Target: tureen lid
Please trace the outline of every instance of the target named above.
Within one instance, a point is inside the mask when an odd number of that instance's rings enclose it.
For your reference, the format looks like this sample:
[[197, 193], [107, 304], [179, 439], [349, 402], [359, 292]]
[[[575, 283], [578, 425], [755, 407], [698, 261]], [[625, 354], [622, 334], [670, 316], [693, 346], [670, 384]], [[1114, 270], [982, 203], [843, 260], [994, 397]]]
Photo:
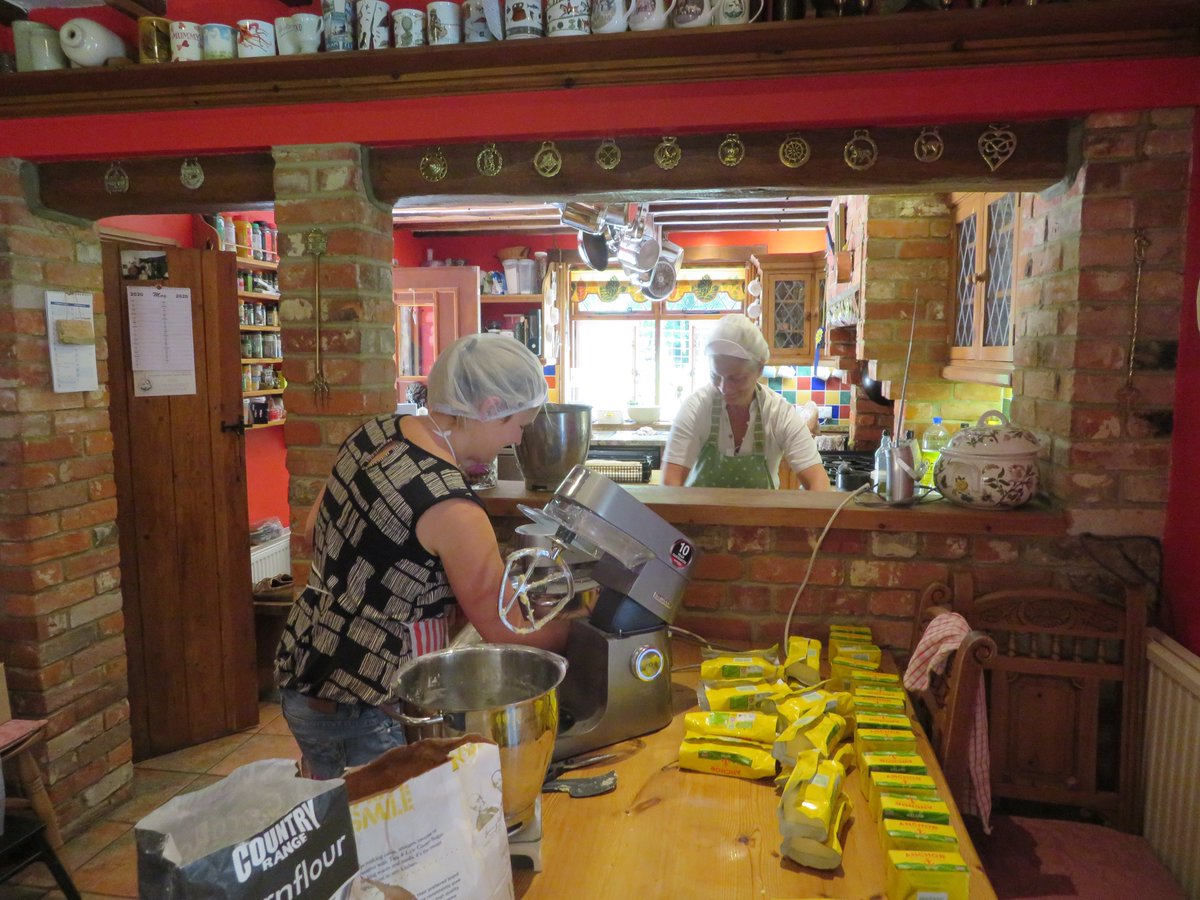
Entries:
[[981, 415], [976, 426], [962, 429], [952, 437], [945, 450], [966, 454], [988, 456], [1002, 456], [1036, 454], [1041, 446], [1035, 434], [1025, 429], [1012, 425], [1002, 411], [990, 410]]

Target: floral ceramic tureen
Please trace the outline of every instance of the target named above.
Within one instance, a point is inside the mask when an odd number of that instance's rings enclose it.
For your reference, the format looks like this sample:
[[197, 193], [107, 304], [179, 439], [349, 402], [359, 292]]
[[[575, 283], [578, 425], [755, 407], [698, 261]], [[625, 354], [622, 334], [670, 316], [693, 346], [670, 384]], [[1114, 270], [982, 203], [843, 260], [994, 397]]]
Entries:
[[1038, 489], [1037, 457], [1040, 447], [1037, 437], [1030, 431], [1011, 425], [1007, 417], [998, 411], [990, 410], [980, 417], [976, 426], [959, 430], [941, 452], [934, 466], [934, 482], [940, 493], [948, 499], [963, 506], [985, 509], [1005, 509], [1017, 507], [1029, 501]]

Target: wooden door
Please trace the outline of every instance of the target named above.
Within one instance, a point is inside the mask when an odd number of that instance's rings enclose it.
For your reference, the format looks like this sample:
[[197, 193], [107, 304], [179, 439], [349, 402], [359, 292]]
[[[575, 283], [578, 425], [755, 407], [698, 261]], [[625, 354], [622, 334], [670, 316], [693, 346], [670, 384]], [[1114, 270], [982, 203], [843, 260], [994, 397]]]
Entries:
[[195, 394], [136, 398], [131, 360], [126, 286], [152, 282], [123, 280], [120, 263], [121, 249], [145, 249], [106, 241], [104, 255], [109, 381], [130, 692], [131, 725], [135, 759], [151, 757], [258, 724], [257, 691], [243, 435], [221, 425], [241, 422], [241, 372], [234, 254], [185, 249], [166, 249], [169, 276], [162, 285], [190, 288], [196, 388]]
[[405, 402], [409, 384], [425, 382], [431, 365], [441, 351], [459, 337], [480, 331], [479, 267], [398, 267], [393, 269], [393, 297], [396, 309], [397, 385], [398, 402]]

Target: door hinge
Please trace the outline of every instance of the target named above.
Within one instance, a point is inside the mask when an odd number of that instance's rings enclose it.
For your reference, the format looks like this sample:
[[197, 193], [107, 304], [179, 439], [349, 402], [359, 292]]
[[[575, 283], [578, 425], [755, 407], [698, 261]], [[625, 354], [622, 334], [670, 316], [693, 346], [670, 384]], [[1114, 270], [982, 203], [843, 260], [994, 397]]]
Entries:
[[238, 421], [237, 422], [231, 423], [222, 422], [220, 426], [222, 432], [235, 432], [242, 436], [248, 427], [244, 422]]

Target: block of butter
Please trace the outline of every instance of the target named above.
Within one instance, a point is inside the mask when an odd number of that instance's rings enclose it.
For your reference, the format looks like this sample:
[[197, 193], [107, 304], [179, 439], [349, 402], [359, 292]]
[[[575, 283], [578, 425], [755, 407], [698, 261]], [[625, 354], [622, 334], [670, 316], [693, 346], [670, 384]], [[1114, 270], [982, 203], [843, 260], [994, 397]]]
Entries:
[[860, 760], [868, 773], [876, 771], [893, 772], [909, 774], [928, 774], [924, 760], [920, 755], [912, 753], [889, 753], [885, 751], [868, 751], [861, 756]]
[[911, 774], [875, 771], [869, 774], [867, 792], [869, 807], [873, 818], [880, 819], [879, 797], [884, 794], [891, 794], [918, 797], [924, 799], [939, 799], [936, 783], [930, 775]]
[[907, 706], [905, 700], [900, 697], [889, 697], [873, 695], [854, 695], [854, 707], [857, 712], [884, 712], [896, 714], [907, 714]]
[[855, 732], [854, 742], [857, 754], [860, 758], [865, 752], [880, 750], [894, 752], [914, 753], [916, 749], [916, 738], [914, 732], [897, 729], [881, 729], [865, 728], [859, 725]]
[[952, 826], [934, 823], [889, 819], [885, 819], [880, 822], [882, 844], [885, 850], [917, 850], [958, 851], [958, 837]]
[[900, 676], [889, 672], [864, 670], [851, 672], [851, 682], [856, 687], [860, 685], [881, 685], [900, 686]]
[[968, 900], [969, 892], [969, 869], [959, 852], [892, 850], [887, 852], [886, 869], [886, 895], [889, 900]]
[[912, 722], [908, 714], [867, 712], [855, 715], [856, 726], [867, 729], [892, 729], [912, 731]]
[[854, 697], [872, 697], [895, 698], [904, 699], [906, 695], [905, 689], [898, 685], [854, 685], [852, 689]]
[[867, 641], [872, 641], [872, 633], [869, 626], [862, 625], [840, 624], [834, 624], [829, 626], [829, 632], [831, 637], [836, 635], [843, 636], [849, 636]]
[[920, 821], [946, 825], [950, 824], [950, 812], [947, 804], [942, 799], [930, 799], [882, 793], [879, 798], [879, 806], [882, 819], [900, 819], [912, 821]]
[[829, 651], [831, 658], [851, 659], [872, 664], [878, 667], [882, 658], [882, 652], [880, 647], [872, 643], [848, 641], [844, 639], [831, 639]]

